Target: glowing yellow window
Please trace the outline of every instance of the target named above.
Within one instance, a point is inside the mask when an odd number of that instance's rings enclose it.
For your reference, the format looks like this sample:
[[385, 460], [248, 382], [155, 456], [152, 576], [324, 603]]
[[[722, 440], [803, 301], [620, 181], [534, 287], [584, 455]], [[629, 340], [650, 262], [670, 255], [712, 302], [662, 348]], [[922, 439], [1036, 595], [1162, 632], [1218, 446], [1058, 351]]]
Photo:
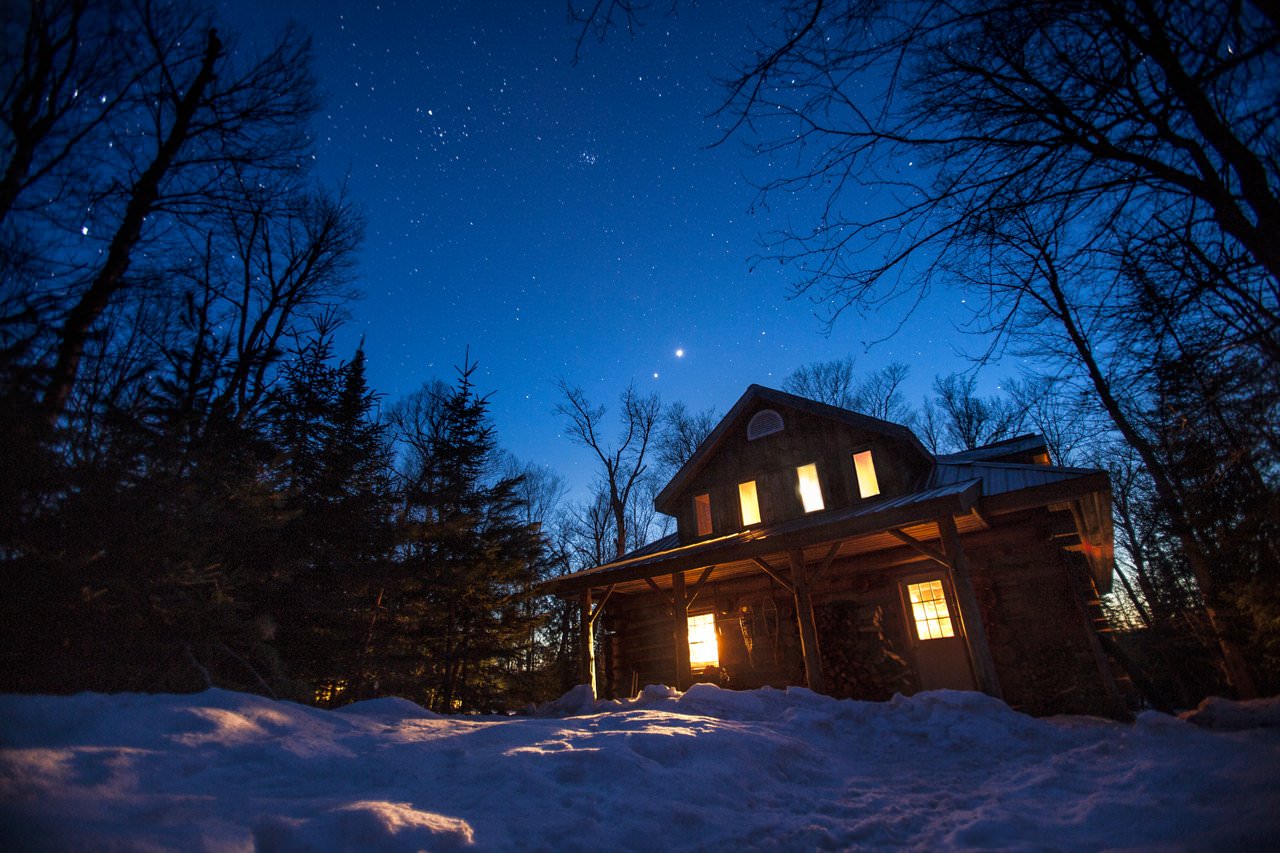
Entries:
[[878, 495], [880, 492], [871, 450], [854, 453], [854, 462], [860, 496], [865, 499]]
[[712, 530], [712, 520], [710, 498], [709, 494], [699, 494], [694, 497], [696, 516], [696, 530], [698, 536], [705, 536], [711, 534]]
[[691, 669], [701, 669], [718, 665], [718, 650], [714, 612], [688, 617], [688, 631]]
[[824, 503], [816, 468], [816, 464], [808, 464], [797, 468], [798, 484], [804, 511], [808, 513], [824, 509]]
[[761, 519], [757, 494], [756, 481], [741, 482], [739, 486], [740, 502], [743, 526], [748, 526], [759, 523]]
[[922, 640], [951, 637], [955, 635], [941, 580], [933, 580], [921, 583], [911, 584], [907, 587], [918, 638]]

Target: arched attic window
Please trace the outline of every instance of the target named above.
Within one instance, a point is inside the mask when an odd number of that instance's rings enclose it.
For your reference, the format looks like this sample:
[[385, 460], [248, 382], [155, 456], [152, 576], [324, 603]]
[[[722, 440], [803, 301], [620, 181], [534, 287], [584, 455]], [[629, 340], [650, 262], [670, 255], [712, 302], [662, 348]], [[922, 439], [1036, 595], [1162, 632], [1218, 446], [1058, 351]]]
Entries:
[[747, 440], [753, 440], [784, 430], [784, 424], [781, 416], [776, 410], [766, 409], [758, 412], [752, 417], [747, 426]]

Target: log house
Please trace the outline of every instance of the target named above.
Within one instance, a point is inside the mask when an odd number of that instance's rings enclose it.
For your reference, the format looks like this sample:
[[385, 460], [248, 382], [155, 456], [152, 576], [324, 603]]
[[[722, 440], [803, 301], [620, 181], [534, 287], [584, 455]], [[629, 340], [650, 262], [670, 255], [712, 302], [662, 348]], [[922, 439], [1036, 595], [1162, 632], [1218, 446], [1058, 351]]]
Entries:
[[[1052, 466], [1043, 439], [1030, 434], [962, 453], [935, 456], [905, 427], [753, 384], [654, 501], [658, 510], [675, 518], [675, 532], [612, 562], [548, 581], [544, 591], [580, 600], [584, 634], [582, 672], [597, 695], [630, 695], [647, 683], [670, 683], [682, 689], [704, 679], [734, 688], [800, 685], [838, 697], [878, 699], [935, 688], [981, 690], [1031, 714], [1088, 713], [1123, 717], [1126, 708], [1097, 632], [1107, 630], [1096, 599], [1110, 588], [1113, 556], [1109, 482], [1105, 471]], [[601, 668], [593, 650], [607, 642], [608, 667]]]

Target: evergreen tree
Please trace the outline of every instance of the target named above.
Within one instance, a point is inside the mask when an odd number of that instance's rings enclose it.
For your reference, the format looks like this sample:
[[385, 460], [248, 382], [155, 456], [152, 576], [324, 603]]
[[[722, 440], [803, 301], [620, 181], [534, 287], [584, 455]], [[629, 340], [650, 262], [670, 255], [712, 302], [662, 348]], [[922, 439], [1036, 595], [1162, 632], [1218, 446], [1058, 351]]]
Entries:
[[374, 416], [376, 397], [367, 387], [364, 350], [359, 347], [350, 362], [332, 365], [330, 336], [323, 334], [308, 344], [286, 371], [286, 386], [279, 405], [278, 440], [285, 456], [284, 475], [292, 517], [285, 530], [284, 549], [277, 564], [292, 566], [274, 587], [270, 611], [279, 628], [280, 648], [303, 697], [331, 704], [366, 694], [370, 688], [363, 668], [368, 632], [394, 536], [391, 517], [390, 452], [383, 427]]
[[504, 702], [533, 618], [524, 604], [545, 546], [538, 526], [525, 520], [519, 477], [505, 477], [496, 471], [498, 454], [486, 398], [476, 393], [471, 378], [477, 366], [468, 362], [460, 369], [457, 384], [436, 401], [438, 416], [425, 420], [431, 431], [423, 445], [428, 452], [418, 457], [406, 492], [407, 537], [392, 609], [394, 620], [380, 637], [391, 690], [405, 692], [437, 711], [490, 710]]

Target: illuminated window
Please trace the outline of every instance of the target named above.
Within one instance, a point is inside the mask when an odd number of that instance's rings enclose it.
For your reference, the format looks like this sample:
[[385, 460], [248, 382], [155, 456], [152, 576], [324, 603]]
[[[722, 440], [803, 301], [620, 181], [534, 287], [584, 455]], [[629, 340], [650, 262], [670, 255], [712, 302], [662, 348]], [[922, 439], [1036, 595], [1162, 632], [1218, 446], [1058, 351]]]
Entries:
[[757, 493], [755, 480], [741, 483], [739, 487], [742, 522], [745, 527], [761, 522]]
[[709, 494], [700, 494], [695, 496], [694, 500], [696, 513], [696, 528], [698, 536], [705, 536], [711, 534], [712, 530], [712, 520], [710, 498]]
[[821, 510], [825, 507], [815, 464], [807, 464], [797, 468], [799, 491], [805, 513]]
[[718, 649], [714, 613], [708, 613], [688, 617], [688, 633], [691, 669], [700, 669], [718, 665]]
[[880, 493], [874, 464], [870, 450], [854, 453], [854, 461], [860, 497], [865, 498], [870, 498]]
[[920, 640], [950, 637], [955, 636], [941, 581], [934, 580], [921, 583], [911, 584], [907, 587], [917, 634]]

